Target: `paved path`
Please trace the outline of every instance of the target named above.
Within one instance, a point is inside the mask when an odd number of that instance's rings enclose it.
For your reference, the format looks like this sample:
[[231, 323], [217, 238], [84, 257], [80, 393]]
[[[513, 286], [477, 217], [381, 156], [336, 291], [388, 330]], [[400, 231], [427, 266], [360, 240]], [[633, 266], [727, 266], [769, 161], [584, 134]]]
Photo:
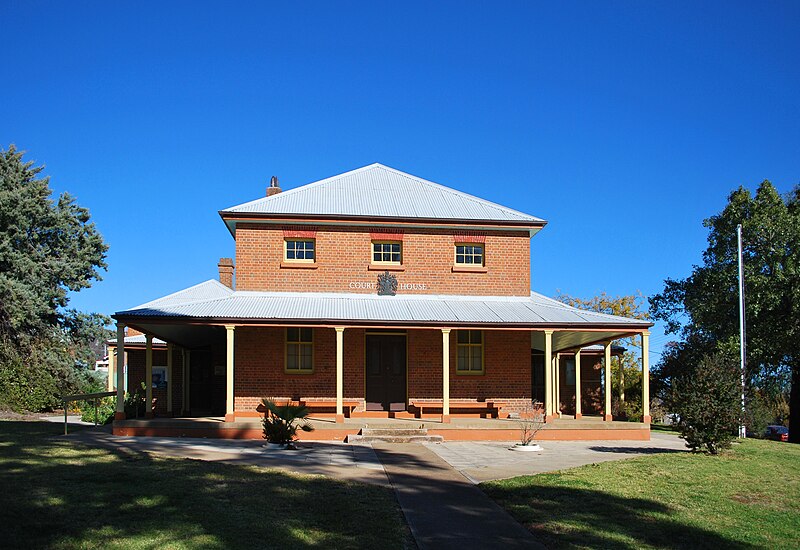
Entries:
[[447, 442], [439, 444], [426, 444], [428, 448], [474, 483], [561, 470], [590, 464], [635, 457], [649, 454], [686, 451], [685, 442], [673, 434], [653, 432], [649, 441], [541, 441], [542, 452], [518, 452], [508, 450], [513, 444], [498, 442]]
[[461, 474], [453, 469], [427, 446], [416, 444], [373, 444], [383, 465], [420, 550], [433, 549], [439, 550], [472, 548], [491, 549], [526, 549], [543, 548], [529, 532]]

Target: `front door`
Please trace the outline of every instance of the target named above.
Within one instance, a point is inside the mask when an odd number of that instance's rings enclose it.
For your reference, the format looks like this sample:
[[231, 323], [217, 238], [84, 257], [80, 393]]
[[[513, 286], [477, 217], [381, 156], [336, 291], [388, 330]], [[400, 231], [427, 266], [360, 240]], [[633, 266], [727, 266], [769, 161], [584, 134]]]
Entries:
[[387, 411], [406, 410], [406, 336], [402, 334], [366, 334], [366, 401], [368, 410], [383, 410]]
[[189, 384], [190, 394], [191, 416], [209, 416], [212, 414], [213, 378], [213, 372], [212, 357], [210, 351], [206, 350], [192, 350], [191, 355], [191, 362], [189, 370], [190, 383]]

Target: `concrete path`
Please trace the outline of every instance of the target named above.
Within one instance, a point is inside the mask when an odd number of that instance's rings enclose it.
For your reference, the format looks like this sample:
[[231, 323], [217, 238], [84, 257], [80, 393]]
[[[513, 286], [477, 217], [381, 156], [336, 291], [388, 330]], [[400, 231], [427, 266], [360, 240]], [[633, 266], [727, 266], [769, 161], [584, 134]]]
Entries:
[[474, 483], [479, 483], [491, 480], [556, 471], [590, 464], [623, 459], [657, 453], [686, 452], [685, 442], [673, 434], [652, 432], [650, 441], [541, 441], [542, 452], [518, 452], [508, 450], [513, 444], [498, 442], [447, 442], [439, 444], [426, 444], [428, 448]]
[[351, 445], [334, 442], [299, 442], [297, 451], [276, 448], [258, 440], [235, 440], [187, 438], [113, 436], [108, 431], [88, 429], [62, 437], [88, 445], [105, 447], [126, 453], [145, 453], [154, 455], [275, 468], [303, 474], [316, 474], [355, 481], [384, 485], [389, 485], [382, 465], [371, 447], [364, 445]]
[[432, 549], [440, 550], [472, 548], [491, 549], [524, 549], [543, 548], [529, 532], [461, 474], [453, 469], [427, 446], [416, 444], [377, 444], [373, 445], [391, 483], [418, 546], [421, 550]]

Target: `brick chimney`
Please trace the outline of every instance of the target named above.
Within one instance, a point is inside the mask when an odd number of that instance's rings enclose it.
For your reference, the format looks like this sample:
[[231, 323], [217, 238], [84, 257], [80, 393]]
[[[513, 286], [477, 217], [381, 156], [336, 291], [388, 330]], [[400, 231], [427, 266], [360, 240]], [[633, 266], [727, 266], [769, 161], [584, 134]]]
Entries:
[[267, 198], [282, 192], [282, 189], [278, 185], [278, 180], [277, 176], [271, 176], [270, 184], [266, 191]]
[[234, 266], [232, 258], [220, 258], [218, 265], [219, 273], [219, 279], [222, 284], [233, 289], [234, 277]]

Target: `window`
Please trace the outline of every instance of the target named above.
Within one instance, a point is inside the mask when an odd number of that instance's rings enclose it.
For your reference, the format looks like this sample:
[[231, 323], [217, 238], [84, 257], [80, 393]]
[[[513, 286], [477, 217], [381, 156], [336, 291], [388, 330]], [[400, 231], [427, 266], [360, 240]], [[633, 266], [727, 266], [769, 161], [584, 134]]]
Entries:
[[313, 328], [286, 328], [286, 372], [301, 373], [309, 373], [313, 372]]
[[484, 249], [483, 245], [463, 244], [457, 244], [455, 247], [455, 263], [459, 265], [466, 265], [483, 266], [484, 260]]
[[384, 263], [401, 264], [401, 255], [402, 243], [400, 242], [382, 241], [372, 241], [372, 259], [373, 263]]
[[315, 240], [285, 240], [285, 259], [288, 261], [311, 262], [315, 261]]
[[460, 374], [483, 374], [484, 370], [483, 357], [483, 344], [482, 331], [476, 330], [459, 330], [457, 333], [457, 367], [456, 372]]
[[576, 381], [576, 375], [575, 371], [576, 367], [575, 362], [575, 358], [571, 359], [567, 359], [565, 365], [565, 381], [566, 385], [575, 385]]

